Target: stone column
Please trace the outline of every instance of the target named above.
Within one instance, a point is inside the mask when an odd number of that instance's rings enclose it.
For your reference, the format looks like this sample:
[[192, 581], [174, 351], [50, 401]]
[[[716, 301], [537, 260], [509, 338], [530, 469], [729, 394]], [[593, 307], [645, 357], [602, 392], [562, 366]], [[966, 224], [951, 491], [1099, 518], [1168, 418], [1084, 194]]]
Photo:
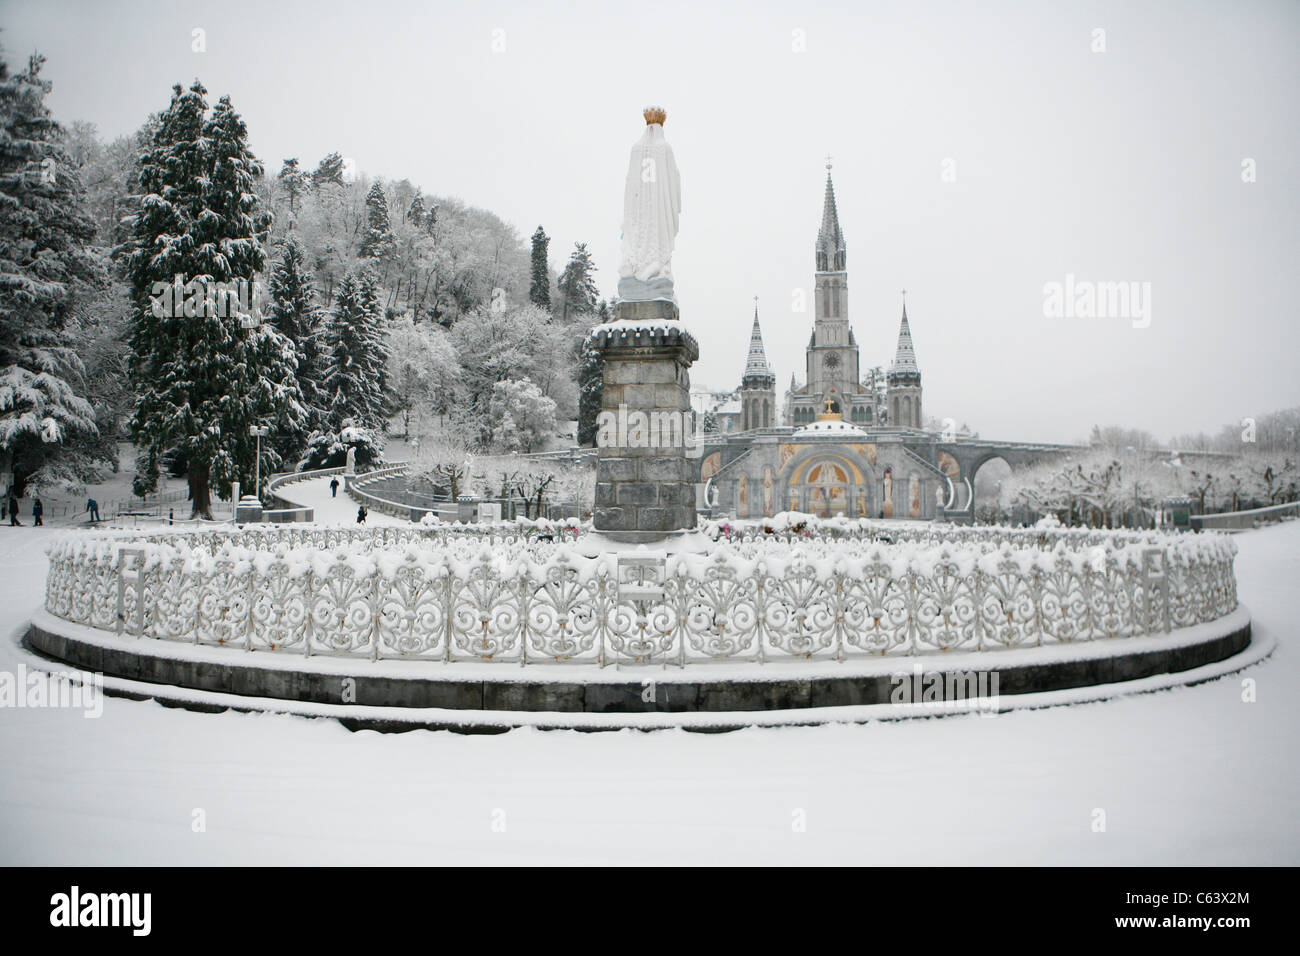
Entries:
[[605, 362], [600, 420], [598, 424], [598, 463], [594, 518], [595, 528], [619, 541], [657, 542], [678, 531], [693, 529], [696, 524], [693, 461], [687, 457], [686, 429], [692, 425], [688, 368], [699, 356], [695, 338], [680, 325], [676, 304], [667, 301], [620, 302], [614, 308], [614, 321], [593, 331], [590, 344], [601, 352]]

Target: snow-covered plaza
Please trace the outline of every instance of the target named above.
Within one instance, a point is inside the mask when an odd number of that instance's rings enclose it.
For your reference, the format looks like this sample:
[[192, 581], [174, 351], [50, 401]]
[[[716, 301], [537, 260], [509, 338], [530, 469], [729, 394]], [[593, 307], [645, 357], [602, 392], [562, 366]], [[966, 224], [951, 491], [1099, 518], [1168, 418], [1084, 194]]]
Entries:
[[[6, 863], [104, 864], [109, 863], [585, 863], [1168, 864], [1294, 864], [1300, 860], [1300, 778], [1290, 754], [1300, 703], [1289, 690], [1300, 676], [1293, 644], [1300, 601], [1300, 521], [1235, 535], [1239, 596], [1251, 613], [1254, 646], [1277, 644], [1269, 658], [1239, 673], [1192, 686], [1098, 702], [998, 714], [699, 734], [679, 730], [599, 732], [516, 730], [492, 737], [420, 730], [396, 735], [349, 731], [334, 720], [270, 714], [199, 713], [109, 696], [97, 720], [71, 708], [0, 709], [0, 853]], [[15, 671], [22, 656], [16, 644], [41, 602], [47, 565], [36, 554], [57, 532], [8, 528], [0, 541], [5, 639], [0, 669]]]

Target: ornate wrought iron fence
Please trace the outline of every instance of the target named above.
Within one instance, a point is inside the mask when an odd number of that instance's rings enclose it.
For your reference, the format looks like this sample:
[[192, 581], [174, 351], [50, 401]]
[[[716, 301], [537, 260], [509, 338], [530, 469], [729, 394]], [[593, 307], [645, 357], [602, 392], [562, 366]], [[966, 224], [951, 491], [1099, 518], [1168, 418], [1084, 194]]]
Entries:
[[1233, 542], [1219, 535], [1060, 535], [1052, 547], [1008, 543], [1000, 532], [956, 543], [780, 540], [767, 536], [716, 545], [709, 554], [583, 555], [583, 537], [570, 544], [521, 533], [467, 534], [434, 528], [314, 529], [286, 528], [146, 534], [83, 533], [66, 536], [51, 547], [45, 609], [66, 620], [128, 635], [263, 651], [359, 658], [457, 661], [687, 664], [714, 661], [818, 660], [1007, 648], [1153, 635], [1222, 617], [1237, 608]]

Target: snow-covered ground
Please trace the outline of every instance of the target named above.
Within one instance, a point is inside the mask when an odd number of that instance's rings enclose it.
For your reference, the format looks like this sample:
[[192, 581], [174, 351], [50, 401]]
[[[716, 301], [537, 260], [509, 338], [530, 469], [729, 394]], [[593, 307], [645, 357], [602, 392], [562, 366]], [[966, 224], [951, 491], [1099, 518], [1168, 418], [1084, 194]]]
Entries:
[[[715, 735], [671, 731], [586, 734], [524, 730], [484, 737], [422, 731], [399, 735], [349, 732], [333, 721], [281, 716], [189, 713], [146, 702], [109, 699], [99, 720], [60, 710], [0, 709], [0, 863], [93, 864], [134, 863], [866, 863], [1300, 864], [1300, 777], [1292, 738], [1299, 721], [1300, 521], [1237, 536], [1240, 591], [1258, 631], [1280, 642], [1272, 658], [1242, 674], [1193, 687], [1086, 705], [1010, 714], [840, 726], [754, 730]], [[51, 533], [29, 528], [0, 530], [0, 634], [13, 635], [40, 602], [45, 565], [38, 548]], [[1243, 703], [1242, 679], [1255, 680], [1259, 702]], [[0, 670], [15, 668], [9, 641], [0, 644]], [[1105, 832], [1095, 831], [1098, 809], [1105, 812]]]
[[[326, 524], [355, 526], [359, 503], [346, 495], [341, 476], [337, 496], [332, 496], [329, 486], [331, 478], [327, 476], [295, 482], [282, 487], [279, 492], [286, 499], [304, 507], [312, 507], [315, 512], [314, 516], [317, 523]], [[367, 516], [367, 526], [411, 525], [410, 520], [401, 520], [371, 509]]]

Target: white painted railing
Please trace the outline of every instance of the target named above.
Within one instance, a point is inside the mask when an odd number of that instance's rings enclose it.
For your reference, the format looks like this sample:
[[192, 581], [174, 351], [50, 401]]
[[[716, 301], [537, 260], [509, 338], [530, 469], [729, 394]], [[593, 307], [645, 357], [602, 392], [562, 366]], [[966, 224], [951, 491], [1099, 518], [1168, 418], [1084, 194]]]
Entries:
[[[367, 490], [367, 486], [377, 480], [406, 474], [409, 466], [407, 462], [397, 462], [363, 474], [352, 475], [345, 478], [345, 492], [356, 501], [371, 510], [404, 519], [416, 520], [411, 505], [388, 499]], [[428, 511], [432, 509], [415, 509]]]
[[52, 545], [45, 609], [59, 618], [93, 627], [172, 641], [309, 655], [507, 662], [671, 663], [827, 659], [997, 648], [1133, 637], [1218, 619], [1237, 608], [1233, 542], [1219, 535], [1110, 535], [1097, 545], [1065, 533], [1051, 546], [1015, 546], [999, 539], [940, 544], [826, 540], [795, 543], [765, 537], [718, 543], [708, 554], [583, 554], [592, 539], [544, 523], [523, 531], [516, 526], [470, 534], [439, 528], [312, 529], [282, 528], [145, 535], [80, 533]]
[[1257, 521], [1275, 520], [1291, 516], [1300, 515], [1300, 501], [1233, 512], [1222, 512], [1190, 516], [1193, 527], [1205, 530], [1248, 530], [1254, 527]]
[[309, 522], [314, 520], [314, 509], [294, 502], [283, 494], [285, 487], [296, 482], [334, 475], [341, 475], [345, 468], [336, 467], [306, 471], [276, 474], [268, 480], [266, 491], [268, 497], [283, 504], [280, 508], [268, 509], [263, 512], [263, 518], [268, 521]]

